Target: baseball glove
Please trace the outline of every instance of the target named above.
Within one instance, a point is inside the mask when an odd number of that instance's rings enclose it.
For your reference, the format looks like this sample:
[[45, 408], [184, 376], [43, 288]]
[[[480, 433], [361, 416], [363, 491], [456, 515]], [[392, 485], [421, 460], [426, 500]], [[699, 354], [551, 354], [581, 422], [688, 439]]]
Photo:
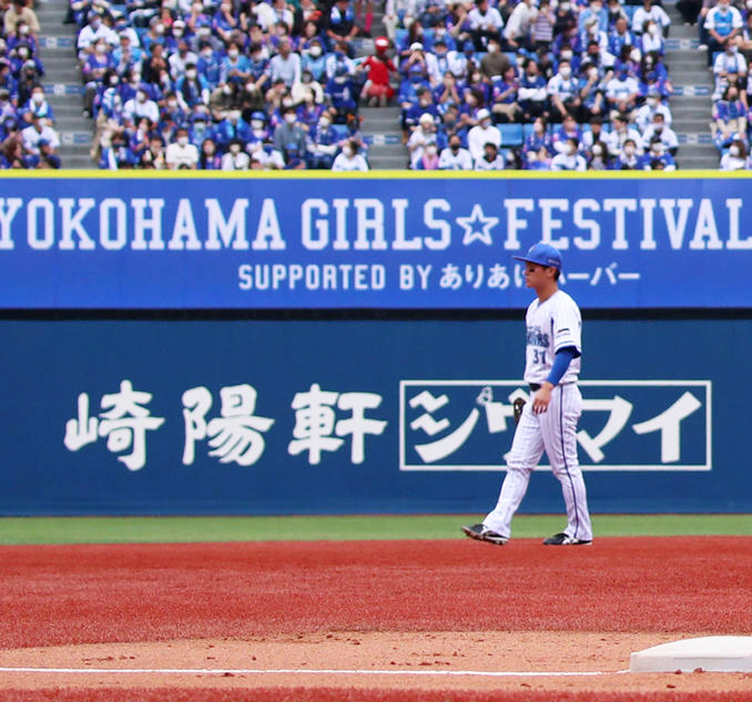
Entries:
[[513, 405], [513, 413], [515, 424], [518, 424], [523, 411], [523, 409], [526, 403], [524, 399], [519, 397], [514, 400]]

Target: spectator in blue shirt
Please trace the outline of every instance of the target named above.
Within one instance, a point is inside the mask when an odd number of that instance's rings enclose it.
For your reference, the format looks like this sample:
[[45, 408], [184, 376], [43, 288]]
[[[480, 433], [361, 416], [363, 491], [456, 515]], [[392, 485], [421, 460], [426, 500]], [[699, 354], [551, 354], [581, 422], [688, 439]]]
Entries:
[[250, 75], [250, 66], [247, 58], [240, 53], [240, 45], [232, 41], [228, 47], [227, 55], [222, 60], [220, 66], [220, 83], [234, 83], [242, 85]]
[[339, 124], [345, 124], [349, 115], [356, 115], [358, 111], [354, 82], [350, 75], [347, 74], [343, 68], [339, 68], [336, 75], [328, 80], [325, 88], [325, 92], [328, 97], [335, 114], [334, 121]]

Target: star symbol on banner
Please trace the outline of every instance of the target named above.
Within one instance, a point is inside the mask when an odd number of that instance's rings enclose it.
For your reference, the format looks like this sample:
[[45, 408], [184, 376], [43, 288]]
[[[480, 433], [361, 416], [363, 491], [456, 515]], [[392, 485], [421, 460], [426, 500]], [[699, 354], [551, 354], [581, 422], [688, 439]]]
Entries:
[[466, 246], [477, 240], [487, 245], [492, 245], [492, 240], [490, 230], [498, 224], [500, 218], [491, 216], [485, 216], [482, 208], [480, 204], [475, 204], [469, 217], [457, 217], [456, 222], [465, 230], [462, 244]]

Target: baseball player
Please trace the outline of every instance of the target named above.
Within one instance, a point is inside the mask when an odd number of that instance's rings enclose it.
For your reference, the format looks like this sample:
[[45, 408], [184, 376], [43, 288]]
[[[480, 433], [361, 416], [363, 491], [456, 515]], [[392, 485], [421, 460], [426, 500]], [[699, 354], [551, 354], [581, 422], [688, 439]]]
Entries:
[[513, 257], [524, 262], [526, 286], [535, 290], [537, 297], [528, 307], [526, 315], [526, 361], [524, 379], [530, 386], [531, 399], [522, 409], [507, 462], [507, 471], [495, 509], [485, 517], [482, 524], [462, 527], [462, 531], [471, 538], [500, 545], [507, 543], [511, 533], [511, 521], [526, 492], [531, 474], [545, 450], [554, 474], [561, 483], [567, 514], [567, 526], [564, 531], [544, 540], [545, 545], [590, 545], [592, 541], [592, 528], [587, 502], [585, 485], [577, 457], [576, 428], [581, 411], [582, 398], [577, 383], [581, 362], [581, 315], [578, 306], [570, 296], [557, 287], [563, 260], [559, 251], [548, 244], [538, 243], [530, 248], [525, 256]]

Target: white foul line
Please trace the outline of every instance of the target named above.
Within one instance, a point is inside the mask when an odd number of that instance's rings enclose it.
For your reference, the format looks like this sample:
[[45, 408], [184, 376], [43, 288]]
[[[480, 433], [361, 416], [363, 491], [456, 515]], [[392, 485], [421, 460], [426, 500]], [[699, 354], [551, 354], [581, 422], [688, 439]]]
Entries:
[[198, 675], [272, 675], [277, 674], [302, 675], [332, 675], [387, 676], [391, 675], [436, 676], [514, 677], [561, 677], [596, 676], [627, 673], [627, 670], [617, 671], [545, 671], [541, 672], [527, 671], [521, 672], [515, 671], [411, 670], [387, 670], [309, 669], [188, 669], [174, 668], [152, 669], [110, 668], [44, 668], [22, 667], [0, 667], [0, 673], [43, 673], [66, 674], [175, 674]]

